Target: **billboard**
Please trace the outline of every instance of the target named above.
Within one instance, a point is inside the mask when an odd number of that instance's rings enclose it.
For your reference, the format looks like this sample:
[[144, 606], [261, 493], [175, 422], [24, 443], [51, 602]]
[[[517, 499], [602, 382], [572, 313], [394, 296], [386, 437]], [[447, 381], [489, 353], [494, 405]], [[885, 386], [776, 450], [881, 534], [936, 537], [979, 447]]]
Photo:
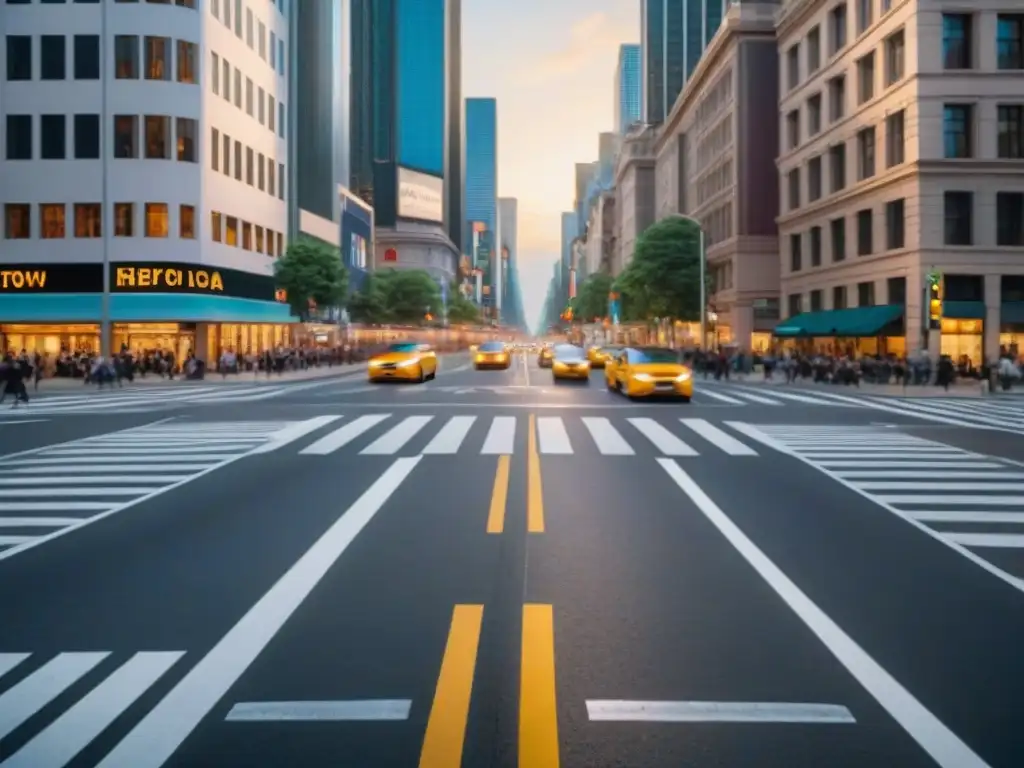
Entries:
[[438, 177], [405, 168], [398, 167], [398, 203], [397, 210], [399, 218], [436, 222], [440, 223], [444, 221], [444, 180]]
[[373, 212], [364, 205], [348, 197], [343, 197], [341, 215], [341, 251], [344, 264], [351, 270], [367, 270], [370, 266], [373, 225]]

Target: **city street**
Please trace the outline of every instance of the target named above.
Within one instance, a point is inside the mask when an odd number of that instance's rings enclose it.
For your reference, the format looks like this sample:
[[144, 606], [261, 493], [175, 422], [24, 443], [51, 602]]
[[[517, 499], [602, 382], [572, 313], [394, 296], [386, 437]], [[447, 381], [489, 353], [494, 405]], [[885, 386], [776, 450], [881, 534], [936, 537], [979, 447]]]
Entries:
[[1024, 404], [1020, 400], [886, 397], [838, 388], [813, 389], [697, 379], [692, 403], [632, 402], [607, 390], [599, 369], [586, 384], [558, 384], [529, 357], [517, 355], [508, 371], [474, 371], [469, 356], [444, 358], [436, 380], [419, 385], [369, 385], [361, 373], [295, 383], [239, 382], [101, 393], [42, 395], [27, 407], [0, 413], [0, 768], [213, 768], [371, 766], [570, 768], [763, 766], [767, 768], [1016, 768], [1024, 763], [1024, 736], [1016, 716], [1024, 689], [1024, 449]]

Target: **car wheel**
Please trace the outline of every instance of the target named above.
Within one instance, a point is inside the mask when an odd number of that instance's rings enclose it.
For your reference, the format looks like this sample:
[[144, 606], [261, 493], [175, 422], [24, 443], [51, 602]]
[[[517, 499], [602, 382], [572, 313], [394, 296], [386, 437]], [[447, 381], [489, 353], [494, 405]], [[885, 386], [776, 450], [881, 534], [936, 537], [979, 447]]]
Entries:
[[690, 403], [691, 401], [691, 397], [687, 396], [680, 396], [680, 398], [681, 402], [686, 403]]
[[417, 383], [423, 383], [426, 379], [424, 368], [421, 365], [419, 369], [419, 374], [417, 379]]

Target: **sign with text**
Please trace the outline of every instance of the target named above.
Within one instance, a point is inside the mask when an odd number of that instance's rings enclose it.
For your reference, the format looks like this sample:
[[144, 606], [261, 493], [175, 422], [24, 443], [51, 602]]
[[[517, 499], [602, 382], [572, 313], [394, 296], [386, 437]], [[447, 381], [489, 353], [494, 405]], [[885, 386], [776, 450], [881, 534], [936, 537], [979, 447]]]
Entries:
[[0, 269], [0, 293], [17, 294], [46, 293], [92, 293], [103, 292], [102, 264], [1, 264]]
[[444, 179], [406, 168], [398, 167], [398, 217], [405, 219], [413, 219], [440, 223], [444, 221]]
[[224, 268], [183, 263], [163, 262], [126, 262], [111, 264], [111, 291], [115, 293], [178, 293], [214, 295], [270, 301], [278, 300], [274, 277]]

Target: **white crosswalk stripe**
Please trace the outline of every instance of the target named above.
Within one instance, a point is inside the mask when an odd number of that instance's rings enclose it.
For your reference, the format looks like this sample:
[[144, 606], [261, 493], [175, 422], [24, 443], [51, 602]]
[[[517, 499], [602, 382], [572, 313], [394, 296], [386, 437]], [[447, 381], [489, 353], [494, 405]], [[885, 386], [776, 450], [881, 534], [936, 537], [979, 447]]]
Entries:
[[499, 416], [493, 419], [481, 452], [490, 455], [510, 455], [514, 452], [516, 429], [516, 417]]
[[448, 422], [423, 450], [424, 454], [431, 455], [445, 455], [456, 454], [459, 448], [466, 437], [475, 420], [474, 416], [454, 416]]
[[[1006, 582], [1024, 592], [1024, 559], [1001, 561], [999, 565], [985, 559], [992, 550], [1024, 550], [1024, 472], [1019, 465], [928, 440], [877, 428], [848, 426], [816, 427], [751, 425], [739, 422], [726, 422], [731, 428], [753, 440], [796, 456], [944, 542]], [[1017, 573], [1006, 570], [1016, 567], [1006, 563], [1016, 562]]]
[[262, 421], [258, 422], [213, 422], [163, 423], [81, 439], [0, 459], [0, 561], [42, 541], [137, 503], [241, 457], [270, 440], [293, 422]]
[[601, 417], [585, 417], [581, 419], [593, 439], [600, 453], [606, 455], [634, 455], [634, 451], [626, 440], [615, 428], [609, 419]]

